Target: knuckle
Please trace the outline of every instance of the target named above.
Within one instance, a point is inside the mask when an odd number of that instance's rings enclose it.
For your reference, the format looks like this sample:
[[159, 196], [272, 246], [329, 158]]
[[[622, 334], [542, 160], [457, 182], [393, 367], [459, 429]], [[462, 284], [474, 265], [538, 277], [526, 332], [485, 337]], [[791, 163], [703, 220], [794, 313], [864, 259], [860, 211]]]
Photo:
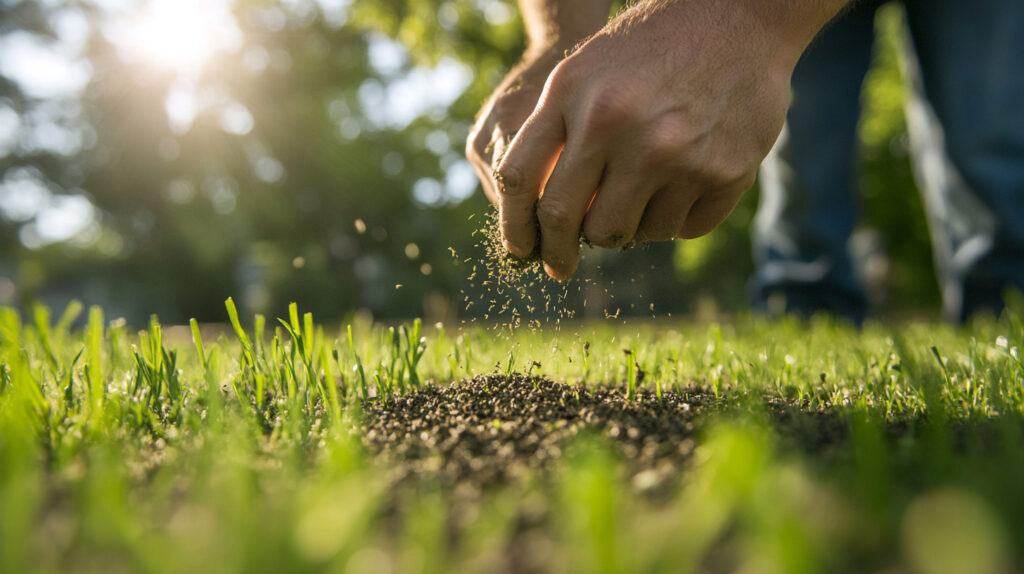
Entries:
[[504, 98], [495, 101], [490, 116], [490, 124], [488, 132], [508, 133], [515, 130], [506, 130], [508, 124], [520, 115], [520, 111], [513, 105]]
[[735, 164], [727, 165], [719, 169], [714, 180], [716, 187], [723, 190], [732, 190], [737, 189], [744, 191], [748, 189], [754, 185], [757, 173], [756, 169], [751, 169], [744, 165], [735, 162]]
[[659, 122], [654, 128], [650, 130], [646, 137], [644, 155], [653, 163], [660, 165], [666, 163], [678, 163], [685, 154], [686, 141], [685, 136], [686, 130], [679, 120], [669, 119]]
[[752, 188], [755, 184], [757, 179], [757, 169], [747, 170], [746, 173], [738, 178], [738, 185], [735, 186], [742, 192]]
[[751, 169], [744, 162], [734, 161], [727, 157], [706, 161], [694, 161], [684, 155], [680, 159], [681, 175], [696, 184], [703, 190], [717, 194], [738, 189], [746, 190], [751, 186], [756, 178], [756, 167]]
[[565, 231], [570, 230], [573, 224], [573, 217], [571, 211], [562, 204], [554, 201], [544, 201], [542, 198], [537, 207], [537, 218], [542, 227], [552, 230]]
[[493, 174], [499, 194], [503, 195], [512, 196], [518, 195], [522, 193], [522, 176], [520, 170], [515, 166], [505, 164], [496, 169]]
[[481, 132], [470, 133], [468, 140], [467, 138], [466, 151], [467, 157], [473, 160], [485, 160], [487, 156], [486, 150], [489, 146], [489, 139]]
[[647, 210], [635, 236], [635, 240], [647, 242], [669, 240], [675, 237], [682, 226], [686, 214], [673, 210], [663, 210], [653, 211]]
[[616, 248], [626, 244], [629, 239], [626, 233], [620, 229], [613, 227], [609, 227], [600, 223], [593, 223], [587, 220], [584, 224], [584, 234], [587, 240], [593, 245], [604, 248]]
[[549, 93], [560, 93], [567, 89], [576, 82], [579, 77], [579, 66], [574, 59], [570, 57], [559, 62], [552, 70], [548, 77], [546, 89]]
[[489, 115], [492, 118], [500, 118], [504, 116], [508, 113], [508, 105], [504, 96], [500, 96], [493, 101]]
[[594, 130], [603, 130], [626, 123], [639, 115], [640, 111], [635, 101], [622, 91], [614, 88], [607, 89], [596, 89], [590, 97], [582, 116], [584, 124]]
[[739, 177], [734, 185], [729, 186], [730, 190], [736, 190], [740, 193], [744, 192], [750, 189], [755, 185], [757, 177], [756, 172], [749, 172], [746, 174]]
[[691, 211], [679, 231], [678, 236], [685, 239], [693, 239], [708, 234], [724, 221], [730, 212], [734, 203], [727, 198], [723, 198], [716, 200], [700, 200]]

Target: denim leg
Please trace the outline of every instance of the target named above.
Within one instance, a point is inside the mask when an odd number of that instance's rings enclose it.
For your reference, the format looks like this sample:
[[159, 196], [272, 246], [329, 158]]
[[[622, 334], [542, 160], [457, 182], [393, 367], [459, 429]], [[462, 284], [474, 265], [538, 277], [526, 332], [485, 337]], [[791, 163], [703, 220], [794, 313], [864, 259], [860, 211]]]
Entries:
[[1002, 292], [1009, 286], [1024, 290], [1024, 3], [1020, 0], [907, 0], [907, 18], [917, 62], [911, 59], [907, 74], [914, 92], [927, 98], [913, 97], [908, 102], [908, 121], [917, 172], [931, 226], [945, 313], [950, 320], [961, 320], [981, 309], [999, 310], [1003, 307]]
[[772, 314], [784, 312], [808, 315], [821, 310], [862, 322], [867, 299], [854, 271], [847, 245], [858, 218], [857, 179], [857, 126], [860, 113], [861, 86], [870, 63], [876, 2], [860, 2], [826, 28], [802, 56], [792, 76], [792, 100], [785, 127], [769, 156], [763, 162], [760, 175], [760, 206], [751, 232], [756, 270], [750, 286], [755, 309]]

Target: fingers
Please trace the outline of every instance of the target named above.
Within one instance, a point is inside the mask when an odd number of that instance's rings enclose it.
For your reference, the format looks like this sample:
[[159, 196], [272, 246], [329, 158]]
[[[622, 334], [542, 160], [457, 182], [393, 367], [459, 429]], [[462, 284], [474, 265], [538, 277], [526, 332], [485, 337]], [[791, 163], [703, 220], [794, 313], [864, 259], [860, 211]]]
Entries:
[[711, 231], [725, 220], [735, 207], [746, 188], [737, 191], [731, 191], [723, 190], [718, 193], [706, 194], [693, 204], [688, 213], [682, 226], [678, 231], [676, 237], [691, 239], [705, 235]]
[[550, 111], [541, 106], [527, 121], [510, 144], [494, 176], [498, 193], [499, 224], [506, 249], [518, 257], [528, 257], [534, 250], [537, 234], [536, 205], [542, 189], [561, 151], [565, 137], [565, 127], [560, 113]]
[[646, 206], [642, 219], [638, 226], [635, 237], [637, 241], [646, 242], [670, 240], [678, 236], [695, 201], [695, 194], [689, 190], [679, 187], [675, 188], [664, 188], [654, 195]]
[[482, 168], [480, 163], [474, 161], [470, 162], [474, 169], [486, 196], [491, 203], [496, 203], [497, 199], [497, 194], [491, 181], [491, 174]]
[[491, 161], [493, 147], [491, 143], [491, 131], [485, 126], [475, 126], [467, 138], [465, 154], [475, 171], [487, 198], [493, 203], [497, 203], [497, 193], [492, 180], [493, 168]]
[[583, 234], [592, 245], [609, 248], [618, 248], [633, 240], [645, 211], [645, 207], [656, 189], [656, 184], [649, 175], [639, 174], [636, 170], [618, 168], [613, 164], [608, 169], [599, 191], [595, 197], [583, 222]]
[[645, 242], [670, 240], [674, 238], [695, 238], [706, 234], [719, 225], [731, 213], [742, 193], [722, 190], [698, 196], [699, 192], [684, 185], [661, 189], [653, 194], [635, 184], [643, 179], [634, 177], [617, 179], [610, 170], [584, 221], [584, 235], [595, 245], [611, 248], [620, 247], [632, 240]]
[[577, 268], [579, 256], [579, 236], [586, 212], [601, 181], [605, 166], [604, 157], [593, 153], [593, 147], [570, 142], [562, 153], [546, 184], [537, 207], [537, 215], [541, 232], [541, 257], [548, 275], [559, 280], [567, 279]]
[[490, 170], [489, 175], [489, 179], [493, 180], [495, 172], [503, 159], [509, 145], [515, 134], [514, 132], [506, 134], [499, 126], [496, 126], [491, 137], [489, 147], [489, 164]]
[[636, 240], [648, 242], [669, 240], [675, 238], [693, 239], [707, 234], [724, 221], [732, 211], [742, 195], [742, 189], [738, 190], [721, 189], [706, 193], [702, 193], [682, 187], [662, 189], [655, 194], [647, 205], [636, 233]]
[[514, 134], [507, 135], [498, 123], [489, 122], [472, 133], [467, 140], [466, 155], [474, 169], [480, 181], [485, 194], [492, 203], [497, 203], [498, 196], [494, 181], [494, 172], [504, 153], [507, 144]]

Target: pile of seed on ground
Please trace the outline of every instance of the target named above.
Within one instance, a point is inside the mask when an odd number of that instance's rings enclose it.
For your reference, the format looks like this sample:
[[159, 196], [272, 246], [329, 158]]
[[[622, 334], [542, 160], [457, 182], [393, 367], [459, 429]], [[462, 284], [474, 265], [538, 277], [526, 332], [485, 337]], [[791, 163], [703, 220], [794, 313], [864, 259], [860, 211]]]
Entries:
[[634, 483], [641, 490], [657, 487], [679, 474], [680, 467], [693, 450], [693, 419], [715, 399], [696, 391], [691, 394], [664, 393], [660, 401], [652, 392], [638, 392], [634, 401], [628, 401], [623, 389], [605, 387], [590, 389], [558, 383], [542, 377], [515, 374], [479, 376], [471, 380], [446, 386], [428, 386], [415, 393], [390, 399], [386, 405], [376, 402], [365, 405], [366, 429], [364, 440], [371, 451], [384, 458], [399, 480], [417, 476], [432, 476], [450, 484], [468, 483], [480, 486], [514, 480], [535, 472], [551, 470], [571, 438], [589, 430], [608, 436], [626, 461]]

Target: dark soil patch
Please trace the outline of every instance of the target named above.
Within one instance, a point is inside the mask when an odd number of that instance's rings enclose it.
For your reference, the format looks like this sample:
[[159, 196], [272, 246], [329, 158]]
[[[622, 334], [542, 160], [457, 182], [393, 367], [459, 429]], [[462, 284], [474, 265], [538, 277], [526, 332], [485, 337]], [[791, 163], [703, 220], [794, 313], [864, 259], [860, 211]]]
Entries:
[[[480, 487], [511, 482], [555, 469], [567, 446], [578, 436], [592, 434], [608, 438], [622, 459], [634, 487], [657, 494], [676, 480], [696, 445], [695, 427], [699, 427], [702, 419], [744, 409], [743, 394], [734, 390], [716, 397], [710, 390], [693, 384], [678, 392], [664, 391], [660, 401], [650, 389], [638, 390], [635, 400], [627, 401], [625, 388], [608, 386], [584, 387], [560, 383], [541, 376], [492, 374], [445, 386], [432, 384], [403, 397], [391, 396], [386, 403], [375, 401], [364, 404], [365, 423], [364, 444], [382, 461], [396, 483], [415, 478], [435, 479], [446, 485]], [[850, 455], [851, 420], [831, 408], [812, 409], [774, 396], [746, 397], [760, 403], [782, 451], [795, 451], [811, 457], [825, 469]], [[991, 421], [978, 425], [952, 424], [947, 431], [954, 447], [963, 451], [969, 442], [975, 448], [992, 449], [1000, 445], [1000, 425]], [[878, 436], [889, 449], [905, 438], [919, 436], [928, 429], [924, 418], [883, 423]]]
[[680, 469], [694, 449], [694, 420], [717, 400], [699, 389], [684, 393], [665, 392], [659, 401], [653, 392], [639, 391], [635, 400], [627, 401], [624, 388], [604, 387], [590, 389], [555, 382], [543, 377], [516, 374], [483, 376], [447, 386], [428, 386], [415, 393], [389, 399], [387, 406], [376, 402], [365, 405], [366, 425], [364, 441], [370, 450], [384, 458], [399, 480], [421, 476], [436, 477], [444, 483], [483, 486], [517, 480], [533, 473], [551, 471], [571, 439], [589, 431], [608, 437], [625, 460], [635, 486], [642, 490], [657, 488], [679, 476]]

